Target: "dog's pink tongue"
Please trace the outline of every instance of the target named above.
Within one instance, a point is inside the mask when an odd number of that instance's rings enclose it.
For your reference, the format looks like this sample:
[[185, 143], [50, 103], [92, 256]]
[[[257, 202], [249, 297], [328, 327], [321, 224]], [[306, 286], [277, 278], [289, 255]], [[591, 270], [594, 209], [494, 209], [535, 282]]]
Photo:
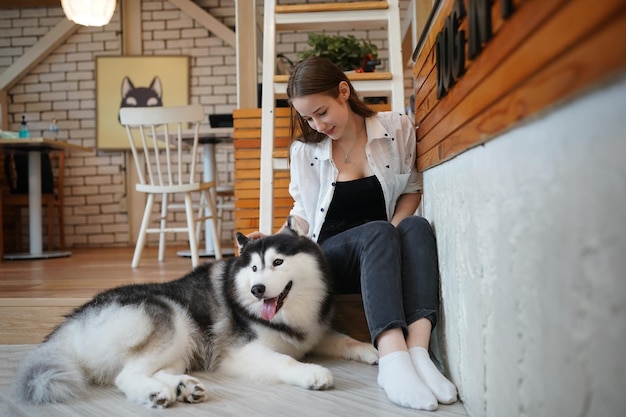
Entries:
[[274, 317], [276, 313], [278, 297], [274, 297], [276, 298], [268, 299], [264, 300], [263, 303], [261, 311], [261, 315], [264, 319], [269, 321]]

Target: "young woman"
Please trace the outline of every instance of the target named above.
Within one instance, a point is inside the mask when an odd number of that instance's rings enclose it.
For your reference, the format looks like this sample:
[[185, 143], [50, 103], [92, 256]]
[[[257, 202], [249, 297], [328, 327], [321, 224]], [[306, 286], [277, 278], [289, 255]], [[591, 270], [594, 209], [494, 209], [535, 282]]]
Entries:
[[421, 198], [421, 179], [415, 167], [416, 145], [414, 126], [408, 116], [391, 112], [375, 112], [359, 99], [344, 72], [326, 58], [312, 57], [299, 63], [293, 68], [287, 89], [288, 98], [293, 111], [292, 130], [299, 129], [301, 134], [290, 148], [290, 192], [295, 201], [291, 212], [304, 232], [321, 246], [332, 268], [336, 293], [361, 293], [372, 342], [380, 352], [378, 382], [392, 402], [405, 407], [434, 411], [440, 403], [448, 404], [457, 400], [456, 387], [442, 375], [430, 359], [428, 348], [432, 328], [436, 323], [439, 304], [438, 260], [434, 235], [428, 221], [414, 215]]

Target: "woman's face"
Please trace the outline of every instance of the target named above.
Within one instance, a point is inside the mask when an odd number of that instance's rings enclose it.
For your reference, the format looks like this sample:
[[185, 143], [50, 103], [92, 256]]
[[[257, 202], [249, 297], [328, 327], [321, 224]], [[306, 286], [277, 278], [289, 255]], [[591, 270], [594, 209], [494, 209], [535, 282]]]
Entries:
[[294, 98], [291, 101], [294, 108], [298, 113], [308, 124], [311, 128], [336, 140], [342, 138], [344, 134], [346, 125], [350, 119], [351, 110], [346, 99], [349, 97], [349, 87], [343, 81], [339, 88], [339, 95], [336, 99], [326, 94], [320, 93]]

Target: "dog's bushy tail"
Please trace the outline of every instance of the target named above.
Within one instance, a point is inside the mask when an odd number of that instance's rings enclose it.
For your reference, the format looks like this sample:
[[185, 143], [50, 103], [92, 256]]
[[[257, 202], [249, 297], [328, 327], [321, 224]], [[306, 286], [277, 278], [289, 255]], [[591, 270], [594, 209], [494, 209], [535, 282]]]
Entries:
[[40, 345], [25, 358], [20, 365], [13, 381], [13, 392], [16, 398], [26, 403], [37, 404], [63, 402], [79, 397], [85, 392], [88, 383], [80, 367], [68, 352], [63, 352], [59, 344], [51, 340]]

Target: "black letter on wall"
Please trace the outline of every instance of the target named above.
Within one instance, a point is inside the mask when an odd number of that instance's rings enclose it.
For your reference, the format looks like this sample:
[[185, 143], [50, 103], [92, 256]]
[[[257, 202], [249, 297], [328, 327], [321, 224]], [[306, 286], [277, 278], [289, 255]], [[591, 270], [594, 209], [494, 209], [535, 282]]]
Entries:
[[459, 22], [465, 15], [465, 10], [462, 0], [458, 0], [456, 3], [451, 15], [452, 17], [452, 31], [455, 35], [454, 36], [453, 44], [450, 51], [451, 53], [451, 57], [450, 62], [452, 66], [452, 75], [456, 81], [458, 80], [464, 72], [465, 62], [465, 31], [459, 31]]
[[514, 7], [513, 0], [501, 0], [501, 17], [504, 19], [508, 19], [512, 14], [514, 10]]
[[444, 31], [437, 33], [435, 48], [436, 58], [437, 81], [436, 86], [437, 98], [440, 99], [445, 95], [445, 91], [443, 79], [443, 73], [444, 57], [446, 54], [445, 47], [444, 34], [443, 36]]
[[491, 8], [492, 0], [469, 0], [469, 54], [469, 58], [473, 59], [481, 52], [483, 44], [489, 41], [492, 36], [491, 13]]

